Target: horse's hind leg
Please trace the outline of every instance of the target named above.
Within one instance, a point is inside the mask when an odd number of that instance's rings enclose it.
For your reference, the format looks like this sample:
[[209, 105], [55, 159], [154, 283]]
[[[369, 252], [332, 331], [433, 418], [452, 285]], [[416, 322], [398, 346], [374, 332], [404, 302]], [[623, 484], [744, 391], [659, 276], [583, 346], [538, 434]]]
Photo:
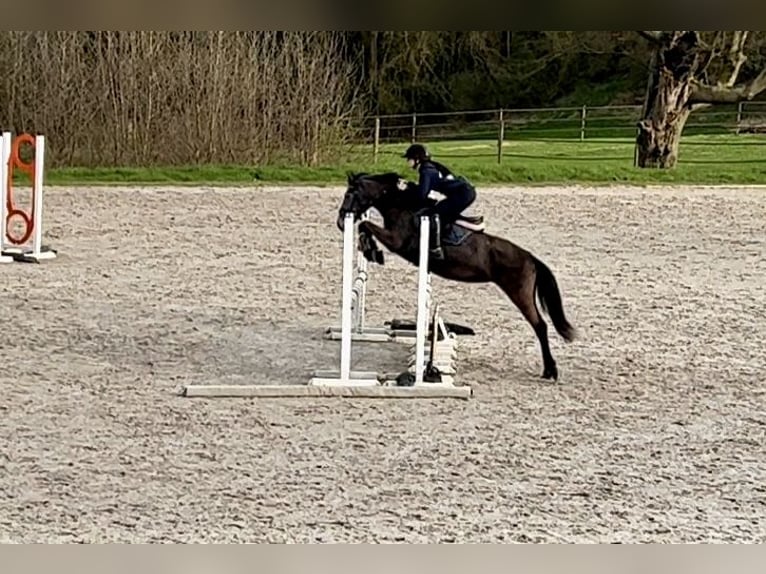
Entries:
[[537, 307], [535, 299], [535, 266], [525, 264], [520, 274], [509, 273], [499, 279], [497, 283], [519, 309], [534, 330], [540, 344], [544, 366], [542, 378], [557, 380], [558, 376], [558, 370], [550, 349], [547, 331], [547, 326]]

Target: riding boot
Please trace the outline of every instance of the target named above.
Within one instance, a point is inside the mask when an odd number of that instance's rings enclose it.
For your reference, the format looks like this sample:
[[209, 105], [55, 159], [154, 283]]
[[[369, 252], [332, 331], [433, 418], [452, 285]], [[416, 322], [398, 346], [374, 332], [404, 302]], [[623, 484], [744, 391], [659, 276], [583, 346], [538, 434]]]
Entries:
[[441, 231], [440, 218], [438, 214], [434, 214], [431, 218], [430, 237], [430, 256], [436, 259], [443, 260], [444, 258], [443, 250], [441, 246]]

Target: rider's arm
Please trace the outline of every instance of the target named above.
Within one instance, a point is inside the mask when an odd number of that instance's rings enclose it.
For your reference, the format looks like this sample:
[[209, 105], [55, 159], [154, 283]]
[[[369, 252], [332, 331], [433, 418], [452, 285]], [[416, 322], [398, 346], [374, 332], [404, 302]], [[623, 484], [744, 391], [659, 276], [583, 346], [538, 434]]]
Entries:
[[432, 186], [436, 181], [438, 174], [434, 168], [429, 166], [424, 166], [419, 172], [419, 180], [417, 190], [417, 195], [422, 202], [425, 202], [432, 188]]

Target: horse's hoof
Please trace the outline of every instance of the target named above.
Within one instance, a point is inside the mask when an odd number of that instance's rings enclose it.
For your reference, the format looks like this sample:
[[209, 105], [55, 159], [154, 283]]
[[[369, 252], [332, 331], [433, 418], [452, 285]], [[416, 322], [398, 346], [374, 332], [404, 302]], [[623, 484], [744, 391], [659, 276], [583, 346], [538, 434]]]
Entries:
[[414, 385], [415, 381], [415, 376], [411, 373], [406, 371], [396, 376], [396, 386], [405, 387], [409, 387]]
[[385, 264], [384, 263], [384, 255], [382, 251], [380, 250], [376, 250], [374, 254], [375, 262], [381, 265]]
[[542, 379], [557, 381], [558, 377], [558, 369], [554, 366], [552, 367], [546, 367], [542, 375]]

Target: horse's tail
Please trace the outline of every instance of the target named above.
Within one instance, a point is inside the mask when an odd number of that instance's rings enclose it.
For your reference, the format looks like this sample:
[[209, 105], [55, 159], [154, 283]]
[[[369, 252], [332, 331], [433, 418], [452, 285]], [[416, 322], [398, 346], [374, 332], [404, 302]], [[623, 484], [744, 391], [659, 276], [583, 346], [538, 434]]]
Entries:
[[566, 341], [571, 342], [576, 338], [577, 334], [576, 330], [567, 320], [564, 312], [561, 296], [555, 276], [547, 265], [532, 255], [536, 271], [536, 281], [535, 285], [542, 309], [548, 314], [552, 321], [556, 330]]

